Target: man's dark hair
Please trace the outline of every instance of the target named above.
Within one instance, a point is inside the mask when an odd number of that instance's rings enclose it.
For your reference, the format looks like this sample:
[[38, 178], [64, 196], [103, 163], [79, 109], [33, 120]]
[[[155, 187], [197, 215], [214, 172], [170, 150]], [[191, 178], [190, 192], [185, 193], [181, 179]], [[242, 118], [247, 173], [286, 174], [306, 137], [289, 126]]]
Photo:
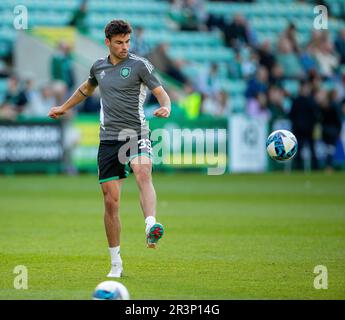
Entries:
[[112, 36], [118, 35], [121, 34], [125, 35], [126, 34], [130, 34], [132, 31], [130, 24], [125, 21], [121, 20], [112, 20], [106, 25], [105, 30], [105, 37], [111, 40]]

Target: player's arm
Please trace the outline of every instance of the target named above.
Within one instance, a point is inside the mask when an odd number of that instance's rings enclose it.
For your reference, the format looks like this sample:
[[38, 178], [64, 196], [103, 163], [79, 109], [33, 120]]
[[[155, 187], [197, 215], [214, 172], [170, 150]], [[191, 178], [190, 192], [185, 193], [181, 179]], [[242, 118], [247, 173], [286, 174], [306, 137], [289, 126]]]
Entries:
[[74, 107], [80, 103], [93, 93], [96, 87], [91, 84], [90, 81], [87, 80], [79, 86], [79, 87], [73, 94], [63, 105], [54, 107], [51, 108], [48, 114], [49, 117], [55, 119], [59, 118], [60, 116], [64, 114], [70, 109]]
[[159, 103], [160, 107], [154, 111], [154, 115], [158, 117], [162, 117], [166, 118], [170, 116], [171, 108], [171, 103], [170, 99], [168, 95], [162, 86], [159, 86], [152, 90], [152, 94], [156, 97]]

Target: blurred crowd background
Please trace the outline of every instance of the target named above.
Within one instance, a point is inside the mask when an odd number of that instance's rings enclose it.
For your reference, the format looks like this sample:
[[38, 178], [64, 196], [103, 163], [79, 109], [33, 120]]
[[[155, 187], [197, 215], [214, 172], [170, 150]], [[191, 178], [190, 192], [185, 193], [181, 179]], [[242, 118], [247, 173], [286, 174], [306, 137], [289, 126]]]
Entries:
[[[340, 137], [345, 113], [345, 1], [293, 1], [279, 0], [234, 1], [173, 0], [167, 1], [152, 0], [141, 2], [132, 0], [122, 4], [118, 1], [37, 1], [20, 1], [28, 6], [29, 28], [36, 26], [71, 26], [94, 41], [102, 42], [104, 38], [104, 26], [110, 19], [121, 18], [130, 22], [134, 30], [131, 43], [131, 51], [150, 60], [162, 78], [173, 103], [173, 114], [192, 120], [208, 117], [227, 119], [235, 114], [245, 114], [249, 117], [266, 119], [273, 130], [276, 123], [289, 122], [292, 130], [298, 139], [300, 148], [309, 148], [313, 169], [319, 169], [314, 142], [317, 138], [323, 141], [325, 146], [327, 170], [332, 170], [335, 147]], [[16, 34], [12, 24], [15, 1], [1, 1], [0, 14], [0, 119], [14, 121], [20, 116], [45, 117], [52, 106], [62, 104], [78, 85], [74, 68], [74, 48], [61, 38], [49, 61], [50, 81], [37, 87], [35, 76], [27, 77], [13, 71]], [[70, 115], [98, 113], [100, 108], [98, 93], [89, 98]], [[327, 29], [315, 30], [314, 21], [318, 14], [314, 12], [315, 5], [324, 5], [328, 10]], [[148, 110], [157, 103], [153, 96], [147, 96]], [[299, 151], [295, 165], [300, 168], [303, 154]]]

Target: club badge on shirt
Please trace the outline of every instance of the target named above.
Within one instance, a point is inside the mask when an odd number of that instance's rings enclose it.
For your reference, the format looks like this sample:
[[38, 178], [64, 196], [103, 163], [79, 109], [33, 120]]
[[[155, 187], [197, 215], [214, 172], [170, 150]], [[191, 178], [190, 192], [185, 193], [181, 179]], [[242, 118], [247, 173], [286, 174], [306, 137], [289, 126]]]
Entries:
[[124, 78], [128, 78], [129, 74], [130, 76], [131, 68], [129, 67], [123, 67], [120, 72], [121, 77]]

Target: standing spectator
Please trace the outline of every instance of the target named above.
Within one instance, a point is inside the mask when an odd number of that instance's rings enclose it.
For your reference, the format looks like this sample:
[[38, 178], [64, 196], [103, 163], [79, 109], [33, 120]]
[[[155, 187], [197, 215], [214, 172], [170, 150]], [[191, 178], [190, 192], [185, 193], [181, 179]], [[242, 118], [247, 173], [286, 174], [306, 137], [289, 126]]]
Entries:
[[64, 82], [69, 90], [73, 89], [75, 84], [75, 80], [73, 68], [73, 60], [71, 51], [71, 47], [65, 42], [61, 41], [58, 46], [58, 49], [52, 57], [51, 62], [51, 76], [52, 80], [60, 80]]
[[327, 157], [326, 158], [326, 170], [331, 172], [334, 168], [334, 164], [333, 160], [336, 148], [336, 144], [340, 136], [341, 131], [342, 127], [342, 120], [340, 112], [337, 107], [335, 103], [332, 102], [332, 90], [328, 94], [326, 90], [321, 90], [318, 95], [318, 103], [320, 107], [320, 114], [322, 130], [322, 139], [326, 146]]
[[299, 151], [296, 155], [296, 165], [297, 169], [302, 169], [302, 151], [304, 148], [308, 148], [310, 152], [311, 156], [311, 163], [312, 169], [317, 169], [318, 167], [315, 150], [313, 136], [314, 129], [318, 119], [316, 105], [314, 99], [310, 96], [311, 90], [310, 84], [307, 81], [303, 80], [300, 83], [299, 95], [293, 100], [291, 108], [289, 115], [292, 125], [292, 131], [295, 135], [298, 141]]

